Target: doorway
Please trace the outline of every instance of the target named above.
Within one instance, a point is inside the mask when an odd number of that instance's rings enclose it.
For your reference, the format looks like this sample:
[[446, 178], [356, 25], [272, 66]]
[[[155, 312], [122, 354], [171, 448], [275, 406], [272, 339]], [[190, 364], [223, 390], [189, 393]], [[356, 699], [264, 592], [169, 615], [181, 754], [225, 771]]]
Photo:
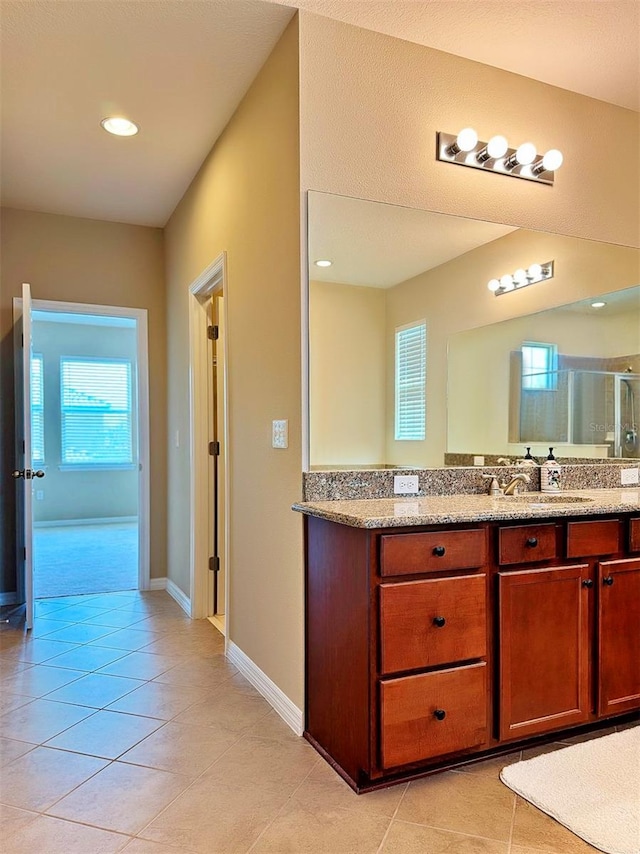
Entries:
[[[41, 480], [32, 480], [31, 497], [33, 599], [144, 589], [149, 587], [148, 474], [148, 395], [146, 310], [33, 300], [31, 317], [30, 425], [31, 467], [44, 474]], [[21, 301], [16, 301], [16, 311], [22, 311]]]
[[227, 387], [228, 363], [226, 256], [223, 252], [189, 287], [190, 383], [191, 506], [190, 549], [190, 604], [192, 618], [208, 617], [227, 638], [229, 630], [229, 542], [228, 531], [229, 463]]

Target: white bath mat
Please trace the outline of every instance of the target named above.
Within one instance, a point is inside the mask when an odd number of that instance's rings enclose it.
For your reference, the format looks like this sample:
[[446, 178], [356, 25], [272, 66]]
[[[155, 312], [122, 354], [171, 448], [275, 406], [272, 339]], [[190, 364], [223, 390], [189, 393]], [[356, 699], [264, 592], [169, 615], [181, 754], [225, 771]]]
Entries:
[[607, 854], [640, 854], [640, 725], [632, 728], [571, 746], [505, 767], [500, 774], [502, 781], [511, 789], [565, 826], [588, 843]]

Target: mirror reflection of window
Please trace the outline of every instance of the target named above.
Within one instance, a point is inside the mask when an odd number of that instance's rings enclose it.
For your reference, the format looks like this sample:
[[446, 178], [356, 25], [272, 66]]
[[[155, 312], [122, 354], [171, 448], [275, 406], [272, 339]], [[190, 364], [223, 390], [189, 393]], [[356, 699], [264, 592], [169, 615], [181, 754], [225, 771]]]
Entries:
[[535, 342], [527, 342], [522, 344], [522, 388], [528, 390], [557, 390], [558, 355], [558, 348], [555, 344]]
[[32, 465], [43, 465], [45, 460], [44, 451], [44, 393], [43, 370], [43, 354], [33, 354], [31, 364], [31, 421]]
[[396, 395], [395, 418], [395, 440], [424, 440], [426, 431], [426, 323], [422, 321], [397, 328], [395, 335], [395, 375]]

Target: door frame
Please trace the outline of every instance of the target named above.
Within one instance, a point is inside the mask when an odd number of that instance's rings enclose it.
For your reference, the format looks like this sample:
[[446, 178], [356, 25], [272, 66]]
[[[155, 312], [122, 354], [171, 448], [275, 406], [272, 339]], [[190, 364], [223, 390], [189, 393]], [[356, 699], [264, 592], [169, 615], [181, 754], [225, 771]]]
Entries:
[[[138, 455], [138, 590], [151, 590], [150, 571], [150, 466], [148, 332], [147, 310], [120, 306], [101, 305], [37, 299], [32, 299], [32, 310], [59, 313], [122, 317], [136, 320], [137, 344], [136, 360], [137, 358]], [[22, 310], [22, 298], [15, 297], [13, 301], [13, 315], [14, 325]]]
[[212, 495], [209, 485], [210, 460], [208, 446], [209, 438], [209, 384], [212, 380], [212, 373], [209, 366], [210, 352], [207, 330], [207, 302], [218, 293], [223, 293], [223, 321], [225, 332], [223, 340], [223, 381], [224, 395], [221, 403], [223, 410], [223, 433], [220, 439], [224, 468], [224, 546], [223, 563], [226, 575], [225, 584], [225, 613], [226, 627], [225, 647], [228, 642], [230, 621], [229, 601], [230, 575], [229, 508], [230, 504], [228, 374], [228, 289], [226, 252], [222, 252], [189, 286], [189, 355], [190, 397], [189, 402], [190, 442], [190, 615], [194, 620], [209, 616], [208, 585], [209, 529], [213, 518]]

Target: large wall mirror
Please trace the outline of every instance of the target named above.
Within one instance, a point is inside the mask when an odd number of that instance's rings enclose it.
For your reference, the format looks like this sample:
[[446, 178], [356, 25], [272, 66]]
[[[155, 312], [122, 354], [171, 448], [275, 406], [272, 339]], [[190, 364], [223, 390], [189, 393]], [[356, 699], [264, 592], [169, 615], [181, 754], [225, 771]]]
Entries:
[[[538, 456], [552, 443], [561, 457], [640, 457], [637, 429], [640, 418], [640, 253], [637, 249], [310, 191], [309, 196], [309, 400], [311, 469], [444, 466], [446, 454], [521, 454], [526, 443]], [[497, 296], [486, 287], [490, 280], [553, 261], [554, 277]]]

